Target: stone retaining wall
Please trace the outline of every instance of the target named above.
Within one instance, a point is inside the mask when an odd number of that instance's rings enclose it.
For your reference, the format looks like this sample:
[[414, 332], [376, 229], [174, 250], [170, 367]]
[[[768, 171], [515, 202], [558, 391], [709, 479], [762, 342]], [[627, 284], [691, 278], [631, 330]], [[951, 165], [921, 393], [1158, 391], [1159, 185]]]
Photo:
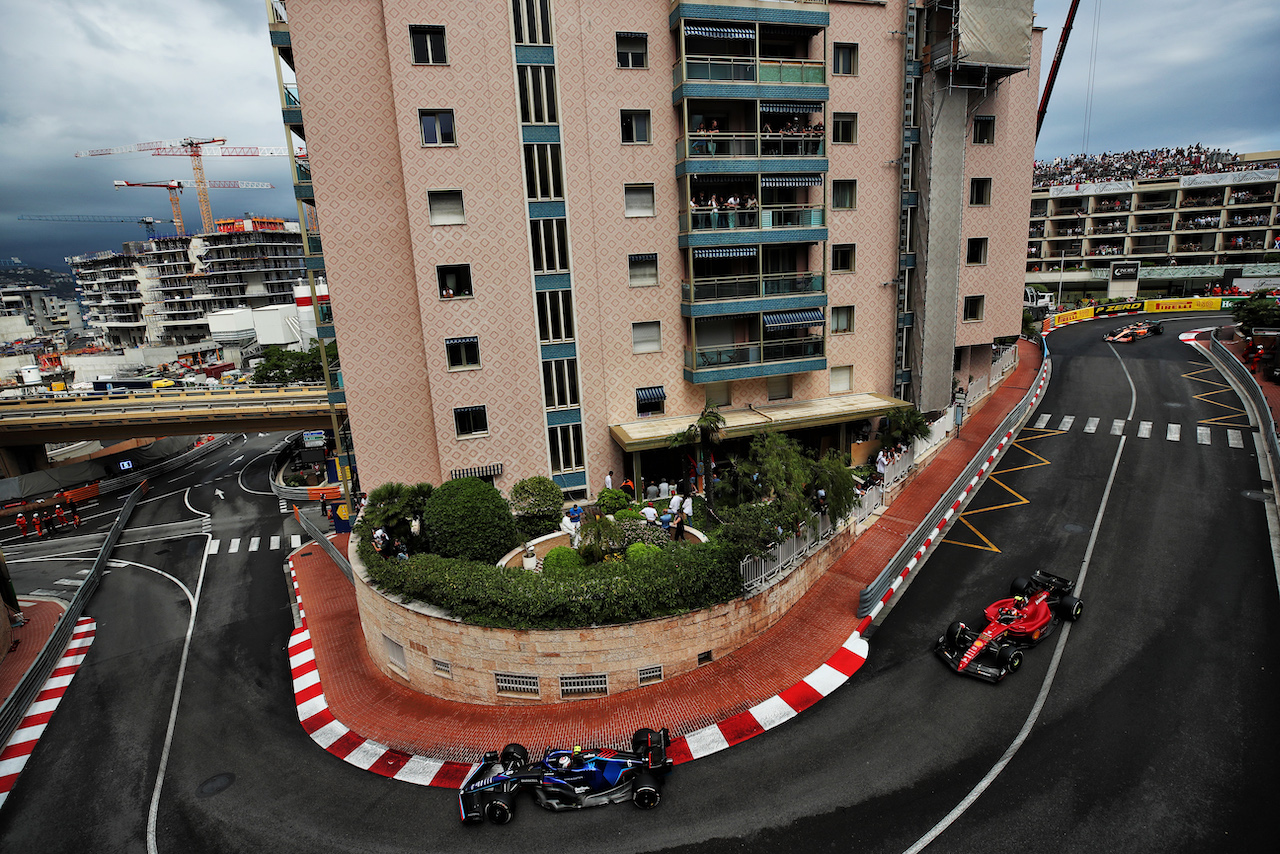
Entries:
[[[354, 570], [358, 610], [367, 649], [376, 666], [389, 678], [425, 694], [461, 702], [508, 705], [544, 704], [602, 695], [590, 693], [561, 697], [560, 676], [604, 675], [609, 695], [639, 688], [639, 670], [661, 666], [664, 680], [697, 668], [700, 654], [716, 660], [751, 642], [775, 624], [854, 541], [854, 529], [850, 526], [834, 535], [784, 578], [755, 596], [683, 615], [628, 624], [567, 630], [536, 631], [495, 629], [466, 625], [423, 603], [400, 603], [376, 591], [356, 551], [356, 537], [351, 538], [347, 554]], [[538, 695], [497, 691], [496, 673], [538, 677]], [[392, 655], [403, 655], [403, 667], [392, 660]]]

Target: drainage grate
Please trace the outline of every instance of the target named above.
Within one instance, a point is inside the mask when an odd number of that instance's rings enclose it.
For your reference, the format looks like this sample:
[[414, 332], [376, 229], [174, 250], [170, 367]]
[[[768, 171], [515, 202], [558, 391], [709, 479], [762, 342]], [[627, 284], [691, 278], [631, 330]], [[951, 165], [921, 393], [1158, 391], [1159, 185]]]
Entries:
[[497, 692], [501, 694], [516, 694], [528, 696], [540, 696], [539, 678], [537, 675], [532, 675], [501, 673], [495, 673]]
[[639, 685], [643, 686], [656, 683], [662, 681], [664, 676], [662, 664], [638, 669], [638, 677]]
[[607, 684], [607, 674], [576, 674], [559, 676], [560, 692], [562, 697], [593, 695], [607, 695], [608, 691]]

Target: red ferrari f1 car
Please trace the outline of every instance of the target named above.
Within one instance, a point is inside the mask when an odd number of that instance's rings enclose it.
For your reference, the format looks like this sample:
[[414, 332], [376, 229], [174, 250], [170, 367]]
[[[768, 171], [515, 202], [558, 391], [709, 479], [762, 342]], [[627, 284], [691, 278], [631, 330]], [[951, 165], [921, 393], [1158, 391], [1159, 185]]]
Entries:
[[1162, 321], [1143, 320], [1113, 330], [1104, 337], [1104, 341], [1120, 343], [1132, 343], [1138, 339], [1150, 336], [1163, 334], [1163, 326]]
[[980, 632], [959, 621], [952, 623], [936, 644], [936, 652], [954, 671], [995, 683], [1021, 667], [1024, 649], [1037, 645], [1052, 633], [1063, 620], [1076, 621], [1082, 613], [1082, 601], [1071, 595], [1076, 582], [1036, 570], [1030, 578], [1020, 577], [1011, 582], [1011, 597], [998, 600], [983, 610], [987, 625]]

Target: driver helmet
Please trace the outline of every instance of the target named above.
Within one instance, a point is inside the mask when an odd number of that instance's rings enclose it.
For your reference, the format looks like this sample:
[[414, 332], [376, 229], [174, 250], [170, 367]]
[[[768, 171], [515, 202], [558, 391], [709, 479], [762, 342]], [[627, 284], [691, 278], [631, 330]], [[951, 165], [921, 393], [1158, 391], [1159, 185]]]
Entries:
[[568, 754], [563, 754], [558, 760], [558, 764], [561, 769], [569, 769], [571, 762], [571, 756]]
[[1028, 600], [1026, 596], [1018, 593], [1013, 599], [1013, 606], [1020, 610], [1025, 608], [1028, 604]]

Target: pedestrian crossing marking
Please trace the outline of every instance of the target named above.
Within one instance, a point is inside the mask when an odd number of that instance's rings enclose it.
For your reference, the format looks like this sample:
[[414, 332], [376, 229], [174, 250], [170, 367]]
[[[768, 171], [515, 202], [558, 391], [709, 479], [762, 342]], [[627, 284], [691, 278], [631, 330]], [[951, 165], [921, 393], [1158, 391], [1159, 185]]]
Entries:
[[1209, 445], [1211, 441], [1210, 429], [1206, 426], [1197, 426], [1197, 443], [1201, 445]]
[[270, 539], [270, 544], [269, 548], [272, 550], [280, 549], [280, 536], [272, 536]]
[[1140, 438], [1150, 438], [1152, 431], [1153, 423], [1149, 421], [1141, 421], [1139, 425], [1137, 436]]
[[1042, 414], [1033, 425], [1035, 429], [1043, 429], [1048, 423], [1051, 417], [1051, 414]]
[[1114, 436], [1118, 436], [1122, 434], [1126, 425], [1126, 421], [1122, 419], [1114, 419], [1109, 433]]
[[1084, 433], [1089, 434], [1096, 432], [1100, 419], [1096, 417], [1087, 418], [1083, 431]]
[[1069, 416], [1064, 416], [1059, 425], [1058, 430], [1061, 431], [1068, 431], [1075, 422], [1075, 416], [1067, 415]]
[[220, 546], [220, 540], [216, 539], [213, 539], [209, 541], [207, 548], [206, 554], [211, 556], [218, 554]]
[[63, 578], [55, 581], [54, 584], [67, 587], [79, 588], [85, 583], [84, 579]]
[[252, 552], [256, 552], [258, 550], [260, 542], [260, 537], [253, 537], [250, 541], [248, 551]]
[[283, 514], [290, 512], [288, 505], [285, 499], [281, 498], [279, 501], [279, 512]]
[[1180, 441], [1181, 425], [1172, 423], [1167, 426], [1166, 436], [1166, 440], [1175, 442]]
[[301, 547], [301, 535], [295, 534], [290, 537], [291, 548], [296, 549]]
[[1229, 429], [1227, 432], [1229, 447], [1236, 448], [1242, 448], [1244, 447], [1242, 434], [1240, 430]]
[[229, 554], [238, 552], [241, 540], [238, 538], [233, 538], [230, 542], [228, 550]]

